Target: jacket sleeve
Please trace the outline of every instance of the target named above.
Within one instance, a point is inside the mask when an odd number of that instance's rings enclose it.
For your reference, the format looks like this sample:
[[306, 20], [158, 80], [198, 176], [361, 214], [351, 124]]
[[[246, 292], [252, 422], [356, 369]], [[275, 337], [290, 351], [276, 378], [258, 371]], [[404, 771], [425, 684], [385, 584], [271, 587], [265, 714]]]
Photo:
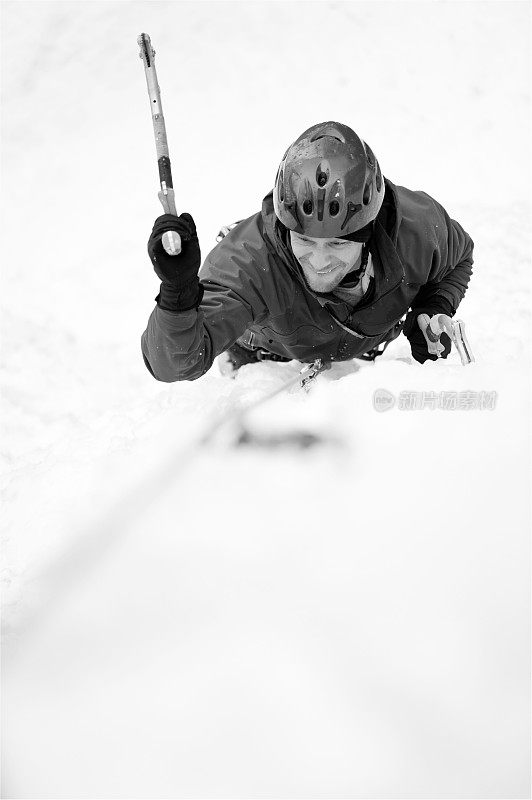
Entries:
[[429, 308], [433, 303], [438, 309], [441, 305], [441, 298], [449, 303], [454, 314], [465, 294], [472, 272], [474, 242], [459, 223], [451, 219], [443, 207], [430, 197], [434, 210], [433, 234], [430, 238], [432, 243], [431, 262], [428, 280], [418, 293], [412, 303], [412, 308]]
[[147, 368], [157, 380], [168, 382], [197, 379], [209, 370], [215, 357], [233, 344], [244, 332], [249, 325], [264, 318], [268, 314], [260, 285], [260, 272], [265, 270], [266, 248], [257, 241], [256, 219], [251, 218], [242, 223], [219, 243], [207, 257], [200, 271], [200, 279], [205, 291], [199, 308], [181, 312], [171, 312], [156, 306], [151, 315], [141, 341], [142, 352]]

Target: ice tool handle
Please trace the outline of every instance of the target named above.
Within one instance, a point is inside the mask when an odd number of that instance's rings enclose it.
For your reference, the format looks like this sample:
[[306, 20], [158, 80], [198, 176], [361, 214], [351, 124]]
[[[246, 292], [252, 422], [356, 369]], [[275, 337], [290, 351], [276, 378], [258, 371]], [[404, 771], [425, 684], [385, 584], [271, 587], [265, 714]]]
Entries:
[[452, 320], [449, 316], [442, 314], [435, 315], [431, 318], [428, 314], [420, 314], [417, 318], [418, 324], [425, 337], [429, 353], [436, 355], [439, 359], [445, 347], [440, 342], [441, 333], [447, 333], [457, 349], [460, 356], [462, 365], [465, 366], [475, 361], [475, 360], [465, 334], [465, 323], [461, 320]]
[[[143, 62], [144, 66], [150, 103], [155, 140], [161, 189], [158, 196], [165, 212], [170, 214], [177, 215], [173, 185], [170, 159], [160, 93], [154, 61], [155, 54], [149, 35], [141, 32], [137, 39], [140, 50], [139, 56]], [[163, 233], [162, 242], [165, 251], [170, 255], [178, 255], [181, 251], [181, 240], [179, 234], [174, 231]]]

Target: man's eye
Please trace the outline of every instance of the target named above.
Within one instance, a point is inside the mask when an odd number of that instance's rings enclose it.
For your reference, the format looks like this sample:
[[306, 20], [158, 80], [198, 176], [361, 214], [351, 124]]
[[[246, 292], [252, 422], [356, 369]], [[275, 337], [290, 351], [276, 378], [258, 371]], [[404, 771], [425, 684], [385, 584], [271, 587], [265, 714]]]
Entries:
[[339, 247], [341, 248], [348, 244], [348, 242], [331, 242], [331, 246], [335, 247]]

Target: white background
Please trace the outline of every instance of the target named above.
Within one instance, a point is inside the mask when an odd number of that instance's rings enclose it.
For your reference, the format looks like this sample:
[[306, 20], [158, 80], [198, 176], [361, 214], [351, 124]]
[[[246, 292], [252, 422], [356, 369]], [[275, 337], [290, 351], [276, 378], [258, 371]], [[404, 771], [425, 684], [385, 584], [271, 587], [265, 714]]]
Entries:
[[[525, 2], [2, 2], [2, 373], [4, 497], [3, 554], [3, 797], [23, 798], [340, 797], [525, 797], [529, 794], [530, 258], [530, 4]], [[475, 268], [461, 311], [477, 361], [465, 369], [454, 352], [445, 363], [416, 365], [402, 336], [374, 366], [356, 362], [320, 377], [309, 394], [285, 394], [252, 420], [257, 430], [276, 437], [302, 426], [323, 440], [310, 451], [232, 447], [230, 434], [205, 449], [196, 442], [213, 413], [259, 397], [294, 373], [295, 365], [266, 364], [243, 369], [234, 383], [212, 371], [194, 384], [160, 385], [145, 371], [138, 344], [159, 287], [144, 249], [153, 220], [160, 212], [154, 143], [145, 80], [136, 39], [143, 30], [153, 38], [179, 208], [195, 215], [204, 254], [211, 249], [220, 226], [258, 211], [286, 148], [306, 127], [329, 118], [347, 123], [369, 142], [390, 180], [434, 195], [475, 239]], [[381, 386], [391, 391], [497, 391], [495, 411], [373, 411], [372, 393]]]

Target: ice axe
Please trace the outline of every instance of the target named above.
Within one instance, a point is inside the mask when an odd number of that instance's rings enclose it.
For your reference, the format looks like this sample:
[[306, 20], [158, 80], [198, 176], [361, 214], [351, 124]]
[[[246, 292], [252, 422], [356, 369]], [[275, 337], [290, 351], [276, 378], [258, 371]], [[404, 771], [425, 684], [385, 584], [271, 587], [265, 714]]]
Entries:
[[441, 333], [446, 333], [454, 344], [458, 351], [460, 356], [462, 365], [464, 366], [475, 361], [475, 360], [465, 334], [465, 323], [461, 320], [454, 320], [444, 314], [437, 314], [431, 318], [428, 314], [420, 314], [417, 318], [418, 325], [423, 333], [426, 340], [429, 353], [440, 358], [445, 346], [440, 341]]
[[[142, 32], [137, 38], [137, 42], [140, 47], [139, 57], [143, 60], [148, 90], [155, 138], [160, 182], [160, 189], [158, 196], [165, 212], [170, 214], [177, 215], [173, 185], [170, 159], [160, 93], [154, 61], [155, 51], [152, 47], [149, 35]], [[162, 242], [165, 251], [170, 255], [178, 255], [181, 251], [181, 239], [178, 233], [174, 231], [163, 233]]]

